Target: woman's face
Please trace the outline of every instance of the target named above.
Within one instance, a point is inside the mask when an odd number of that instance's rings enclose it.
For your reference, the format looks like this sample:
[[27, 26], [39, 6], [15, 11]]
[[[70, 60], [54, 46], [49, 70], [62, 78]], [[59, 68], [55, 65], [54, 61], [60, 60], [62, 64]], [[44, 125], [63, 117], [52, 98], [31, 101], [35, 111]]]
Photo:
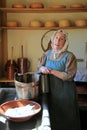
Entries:
[[54, 50], [61, 50], [63, 47], [66, 41], [66, 37], [65, 36], [63, 33], [64, 32], [57, 32], [53, 40], [52, 47]]

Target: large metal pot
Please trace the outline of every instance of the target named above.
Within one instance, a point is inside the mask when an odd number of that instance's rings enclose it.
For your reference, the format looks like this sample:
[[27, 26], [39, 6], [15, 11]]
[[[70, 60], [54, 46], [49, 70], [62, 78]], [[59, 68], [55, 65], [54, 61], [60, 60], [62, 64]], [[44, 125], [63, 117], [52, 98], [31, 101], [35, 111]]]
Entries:
[[14, 79], [15, 83], [16, 91], [19, 99], [38, 99], [39, 95], [39, 88], [40, 84], [39, 86], [40, 81], [39, 83], [40, 79], [40, 74], [31, 72], [28, 72], [23, 74], [19, 73], [15, 73]]

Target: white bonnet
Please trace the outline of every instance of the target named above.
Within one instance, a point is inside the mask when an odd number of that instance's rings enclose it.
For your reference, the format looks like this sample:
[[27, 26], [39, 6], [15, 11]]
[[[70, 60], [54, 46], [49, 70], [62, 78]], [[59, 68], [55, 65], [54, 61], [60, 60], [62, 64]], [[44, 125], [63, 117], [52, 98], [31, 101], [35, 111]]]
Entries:
[[62, 29], [58, 29], [60, 30], [55, 31], [51, 37], [51, 41], [52, 43], [54, 38], [56, 34], [56, 33], [61, 32], [65, 35], [66, 40], [67, 40], [68, 34], [69, 33], [64, 33], [66, 32]]
[[66, 39], [66, 44], [65, 42], [64, 47], [59, 51], [62, 52], [66, 50], [67, 50], [69, 42], [68, 41], [68, 33], [67, 33], [62, 29], [58, 29], [60, 30], [55, 31], [51, 37], [51, 41], [53, 44], [53, 40], [56, 34], [56, 33], [60, 32], [64, 32], [63, 33]]

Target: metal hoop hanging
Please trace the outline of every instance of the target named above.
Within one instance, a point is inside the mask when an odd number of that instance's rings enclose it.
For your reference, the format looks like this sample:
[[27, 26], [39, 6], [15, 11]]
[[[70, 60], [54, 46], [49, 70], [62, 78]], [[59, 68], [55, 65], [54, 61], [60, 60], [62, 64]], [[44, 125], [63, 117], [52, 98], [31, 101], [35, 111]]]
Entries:
[[46, 35], [47, 34], [52, 31], [57, 31], [57, 29], [51, 29], [47, 31], [43, 34], [43, 35], [41, 39], [41, 47], [44, 52], [45, 52], [50, 49], [51, 49], [51, 40], [49, 40], [47, 48], [45, 49], [43, 44], [43, 40]]

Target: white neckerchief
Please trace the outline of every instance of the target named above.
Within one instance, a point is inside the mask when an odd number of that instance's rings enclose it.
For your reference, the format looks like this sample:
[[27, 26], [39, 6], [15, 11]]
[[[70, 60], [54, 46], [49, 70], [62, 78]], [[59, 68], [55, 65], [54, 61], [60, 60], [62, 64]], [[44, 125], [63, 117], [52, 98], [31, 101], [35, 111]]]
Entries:
[[57, 58], [60, 53], [60, 51], [56, 50], [52, 50], [51, 54], [54, 60], [57, 59]]

